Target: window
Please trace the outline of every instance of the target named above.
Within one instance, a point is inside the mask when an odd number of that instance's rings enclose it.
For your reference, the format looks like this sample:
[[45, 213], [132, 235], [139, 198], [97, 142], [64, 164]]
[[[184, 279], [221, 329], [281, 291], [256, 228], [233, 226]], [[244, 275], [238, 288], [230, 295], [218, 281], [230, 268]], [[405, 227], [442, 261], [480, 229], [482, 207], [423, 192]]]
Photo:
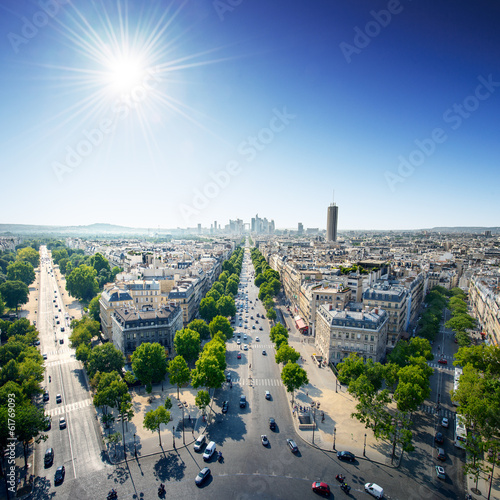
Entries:
[[355, 333], [351, 333], [351, 339], [353, 339], [354, 341], [355, 337]]
[[374, 339], [374, 335], [371, 335], [371, 339], [370, 339], [373, 343]]
[[346, 339], [349, 339], [349, 333], [346, 333], [345, 336]]
[[370, 345], [370, 351], [372, 354], [374, 350], [374, 346], [372, 345]]
[[361, 339], [361, 333], [360, 335], [358, 332], [357, 337], [358, 340]]
[[365, 341], [369, 340], [368, 339], [368, 335], [366, 333], [365, 335], [364, 338], [365, 336]]

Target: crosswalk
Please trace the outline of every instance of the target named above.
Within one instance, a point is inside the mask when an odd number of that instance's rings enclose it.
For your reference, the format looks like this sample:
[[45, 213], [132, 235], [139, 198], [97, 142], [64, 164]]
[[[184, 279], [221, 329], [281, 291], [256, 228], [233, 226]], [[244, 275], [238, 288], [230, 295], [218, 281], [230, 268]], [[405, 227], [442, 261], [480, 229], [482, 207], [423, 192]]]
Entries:
[[60, 360], [56, 360], [49, 362], [45, 362], [45, 366], [48, 367], [53, 367], [65, 364], [72, 363], [77, 363], [80, 367], [80, 362], [73, 357], [69, 358], [67, 358]]
[[47, 351], [46, 354], [49, 355], [57, 355], [70, 353], [74, 353], [75, 351], [72, 349], [68, 347], [64, 348], [62, 348], [57, 350]]
[[426, 405], [420, 405], [418, 408], [419, 410], [429, 414], [434, 414], [438, 413], [440, 417], [444, 417], [449, 418], [450, 422], [455, 419], [455, 417], [456, 413], [454, 411], [443, 408], [439, 408], [439, 413], [434, 406]]
[[251, 386], [249, 385], [258, 386], [283, 386], [281, 379], [275, 378], [268, 379], [268, 378], [259, 379], [251, 378], [253, 379], [247, 378], [248, 379], [240, 378], [242, 379], [234, 378], [232, 380], [233, 385], [238, 384], [241, 386]]
[[52, 417], [65, 414], [92, 405], [92, 399], [86, 399], [81, 401], [73, 403], [66, 405], [56, 407], [49, 410], [46, 413]]
[[454, 371], [455, 367], [451, 364], [445, 365], [437, 363], [432, 362], [428, 362], [427, 365], [433, 368], [440, 368], [445, 370]]

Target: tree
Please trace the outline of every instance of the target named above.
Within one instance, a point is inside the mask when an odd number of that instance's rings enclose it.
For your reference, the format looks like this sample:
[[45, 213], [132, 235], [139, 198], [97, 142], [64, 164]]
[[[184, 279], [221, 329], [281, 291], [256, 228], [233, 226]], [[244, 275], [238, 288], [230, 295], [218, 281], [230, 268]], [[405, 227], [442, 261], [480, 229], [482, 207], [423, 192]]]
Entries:
[[161, 424], [168, 425], [171, 419], [171, 414], [163, 406], [159, 406], [156, 410], [151, 410], [146, 413], [143, 423], [143, 426], [147, 429], [153, 432], [158, 432], [159, 436], [159, 444], [161, 448]]
[[275, 342], [275, 338], [277, 335], [281, 335], [285, 337], [286, 338], [288, 338], [288, 332], [286, 328], [280, 323], [277, 324], [271, 328], [270, 333], [270, 338], [272, 342]]
[[472, 329], [476, 327], [477, 322], [474, 318], [467, 314], [456, 314], [449, 320], [445, 324], [446, 328], [449, 328], [456, 332], [464, 332], [468, 329]]
[[274, 321], [275, 320], [276, 320], [277, 315], [276, 311], [272, 308], [271, 308], [267, 311], [266, 316], [267, 318]]
[[282, 345], [288, 345], [288, 341], [287, 337], [284, 336], [279, 334], [274, 337], [274, 342], [277, 350], [279, 350], [280, 349]]
[[28, 466], [27, 462], [29, 445], [29, 444], [33, 438], [37, 442], [48, 439], [47, 435], [39, 434], [44, 430], [46, 423], [43, 409], [38, 409], [30, 403], [22, 405], [16, 405], [15, 426], [15, 432], [17, 439], [23, 443], [23, 447], [26, 470]]
[[235, 303], [233, 299], [227, 296], [222, 296], [217, 302], [216, 304], [219, 315], [225, 317], [231, 317], [235, 316], [236, 312], [236, 308]]
[[213, 291], [214, 289], [218, 291], [220, 295], [223, 295], [225, 290], [225, 285], [219, 281], [215, 281], [217, 282], [214, 282], [211, 288]]
[[226, 362], [226, 349], [224, 335], [222, 332], [219, 332], [214, 335], [213, 339], [204, 346], [203, 352], [203, 356], [210, 355], [215, 356], [218, 361], [220, 370], [225, 370], [227, 365]]
[[38, 333], [35, 327], [30, 322], [27, 318], [20, 318], [11, 323], [8, 329], [8, 337], [10, 337], [18, 335], [23, 336], [27, 336], [27, 342], [28, 344], [32, 343], [38, 337]]
[[215, 289], [211, 289], [206, 293], [205, 298], [213, 298], [216, 303], [223, 295], [222, 295]]
[[97, 274], [96, 270], [93, 267], [83, 264], [73, 269], [66, 279], [66, 288], [70, 294], [72, 296], [82, 300], [89, 301], [99, 292], [99, 286], [96, 278]]
[[217, 315], [217, 309], [216, 302], [213, 297], [204, 297], [200, 302], [199, 312], [201, 317], [208, 323]]
[[170, 383], [177, 385], [177, 399], [179, 399], [179, 392], [180, 386], [188, 382], [190, 378], [190, 372], [187, 364], [184, 358], [180, 354], [168, 363], [168, 371], [170, 378]]
[[0, 294], [5, 302], [6, 306], [10, 308], [16, 308], [16, 313], [20, 304], [24, 304], [28, 302], [29, 290], [27, 285], [21, 281], [18, 280], [14, 281], [10, 281], [8, 280], [0, 285]]
[[266, 282], [266, 279], [262, 273], [257, 275], [254, 281], [254, 284], [258, 287], [259, 287], [264, 283]]
[[229, 279], [226, 285], [225, 292], [226, 296], [230, 294], [234, 296], [237, 294], [238, 290], [238, 281], [235, 281], [231, 279]]
[[122, 437], [121, 433], [119, 432], [115, 432], [115, 433], [108, 435], [105, 439], [107, 442], [114, 445], [115, 453], [115, 457], [117, 452], [116, 449], [116, 445], [121, 441]]
[[[219, 276], [218, 280], [223, 286], [223, 290], [224, 290], [226, 285], [229, 278], [229, 274], [227, 271], [223, 271]], [[221, 294], [223, 293], [222, 291]]]
[[93, 298], [90, 302], [88, 307], [88, 311], [91, 318], [96, 321], [100, 322], [100, 306], [99, 302], [100, 298], [100, 293], [99, 295]]
[[209, 326], [209, 330], [212, 337], [218, 332], [222, 332], [225, 336], [228, 341], [232, 336], [234, 331], [233, 330], [228, 319], [224, 316], [218, 315], [210, 322]]
[[210, 397], [208, 392], [204, 390], [199, 390], [195, 398], [195, 403], [197, 407], [201, 409], [203, 416], [205, 413], [206, 406], [208, 406], [210, 402]]
[[300, 357], [300, 353], [287, 344], [282, 343], [275, 356], [276, 363], [281, 363], [286, 364], [290, 362], [295, 364]]
[[193, 361], [198, 358], [201, 346], [200, 334], [196, 331], [188, 328], [184, 328], [184, 329], [177, 331], [174, 338], [174, 347], [177, 354], [181, 356], [188, 361]]
[[39, 265], [40, 256], [39, 258], [39, 252], [34, 249], [30, 247], [26, 247], [21, 249], [17, 251], [17, 255], [16, 260], [28, 262], [36, 269]]
[[294, 399], [294, 391], [305, 385], [309, 383], [306, 371], [300, 367], [297, 363], [287, 363], [283, 368], [281, 373], [281, 377], [287, 391], [292, 394], [292, 406]]
[[108, 274], [110, 271], [110, 266], [108, 261], [102, 254], [98, 253], [97, 253], [90, 257], [90, 265], [95, 269], [97, 274], [98, 274], [103, 270], [107, 272]]
[[110, 372], [114, 371], [121, 373], [125, 363], [124, 357], [121, 351], [116, 348], [111, 342], [96, 346], [92, 349], [88, 357], [88, 368], [89, 376], [91, 376], [97, 372]]
[[79, 320], [75, 320], [71, 321], [72, 333], [69, 338], [71, 343], [71, 347], [77, 349], [82, 343], [90, 347], [92, 338], [98, 335], [99, 331], [99, 323], [93, 320], [90, 317], [86, 316]]
[[279, 280], [279, 279], [274, 278], [269, 282], [269, 286], [271, 287], [274, 296], [278, 295], [279, 292], [281, 288], [281, 284]]
[[12, 281], [21, 281], [28, 286], [35, 281], [36, 278], [33, 266], [29, 262], [21, 261], [17, 261], [10, 264], [7, 268], [7, 280]]
[[201, 387], [220, 388], [226, 379], [223, 372], [220, 368], [219, 361], [215, 355], [205, 355], [204, 353], [196, 363], [196, 367], [191, 372], [192, 387], [196, 388]]
[[423, 357], [428, 361], [432, 360], [433, 358], [430, 342], [426, 338], [414, 337], [408, 342], [402, 341], [397, 343], [395, 347], [389, 355], [388, 360], [402, 367], [411, 363], [414, 358]]
[[196, 319], [192, 321], [187, 325], [187, 328], [198, 332], [200, 334], [200, 338], [203, 339], [208, 339], [210, 336], [210, 332], [208, 324], [203, 320], [199, 319]]
[[144, 343], [139, 345], [132, 355], [131, 359], [132, 363], [132, 369], [137, 378], [144, 384], [146, 385], [147, 392], [150, 393], [152, 389], [152, 383], [162, 380], [165, 376], [166, 372], [166, 363], [167, 365], [165, 350], [159, 343]]

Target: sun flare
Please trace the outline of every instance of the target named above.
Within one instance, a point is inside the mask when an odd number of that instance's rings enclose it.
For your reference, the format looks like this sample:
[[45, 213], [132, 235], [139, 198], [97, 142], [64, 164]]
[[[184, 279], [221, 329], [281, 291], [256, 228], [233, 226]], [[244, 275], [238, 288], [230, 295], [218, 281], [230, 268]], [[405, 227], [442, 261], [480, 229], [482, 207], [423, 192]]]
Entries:
[[136, 87], [140, 85], [145, 73], [144, 65], [137, 59], [126, 57], [121, 57], [110, 63], [108, 72], [106, 78], [109, 87], [112, 92], [121, 93], [129, 93]]

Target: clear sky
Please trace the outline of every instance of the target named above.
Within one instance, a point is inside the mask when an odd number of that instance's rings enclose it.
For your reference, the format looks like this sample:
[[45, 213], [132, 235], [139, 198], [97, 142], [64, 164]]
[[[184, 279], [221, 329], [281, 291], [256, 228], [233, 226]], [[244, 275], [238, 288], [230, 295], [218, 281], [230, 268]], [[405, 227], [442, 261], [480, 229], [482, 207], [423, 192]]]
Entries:
[[339, 208], [339, 229], [407, 229], [439, 226], [500, 225], [499, 187], [500, 183], [500, 4], [492, 0], [334, 0], [161, 0], [71, 0], [4, 0], [0, 6], [1, 184], [0, 223], [82, 225], [98, 222], [137, 227], [169, 228], [227, 223], [229, 218], [247, 221], [256, 214], [275, 220], [276, 227], [324, 227], [333, 192]]

